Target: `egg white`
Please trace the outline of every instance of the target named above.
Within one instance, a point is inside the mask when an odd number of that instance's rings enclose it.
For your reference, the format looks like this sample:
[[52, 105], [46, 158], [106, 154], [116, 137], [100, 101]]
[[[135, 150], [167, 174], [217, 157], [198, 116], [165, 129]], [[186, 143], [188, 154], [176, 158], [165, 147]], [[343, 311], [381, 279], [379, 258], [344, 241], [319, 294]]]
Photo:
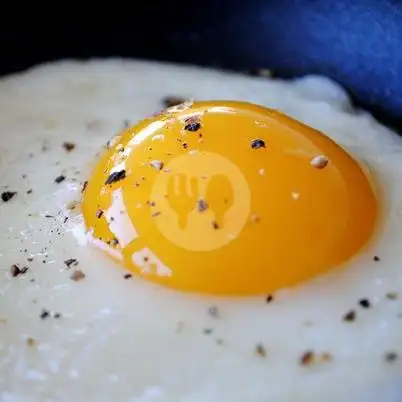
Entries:
[[[345, 92], [329, 79], [312, 76], [292, 81], [275, 80], [165, 64], [118, 60], [94, 60], [86, 63], [66, 61], [43, 66], [0, 80], [0, 191], [18, 191], [8, 203], [0, 202], [0, 402], [89, 401], [260, 402], [309, 401], [400, 402], [402, 398], [402, 275], [402, 138], [378, 123], [366, 112], [353, 108]], [[82, 183], [86, 179], [101, 147], [129, 121], [133, 123], [163, 107], [161, 100], [167, 95], [178, 95], [186, 98], [246, 100], [279, 109], [323, 131], [363, 160], [374, 174], [379, 184], [384, 213], [379, 231], [371, 246], [343, 269], [294, 288], [278, 292], [269, 304], [264, 298], [222, 299], [178, 293], [135, 278], [123, 279], [126, 271], [86, 244], [79, 213], [71, 208], [71, 200], [79, 200]], [[331, 354], [332, 360], [303, 366], [299, 358], [308, 350]], [[11, 264], [30, 267], [26, 274], [13, 278], [10, 274]], [[75, 269], [81, 269], [86, 275], [80, 282], [69, 279]], [[352, 308], [357, 314], [354, 322], [345, 322], [342, 318]], [[65, 140], [75, 143], [77, 147], [69, 153], [61, 146]], [[388, 363], [384, 357], [387, 352], [397, 352], [400, 358]], [[368, 298], [372, 308], [364, 309], [357, 304], [360, 298]], [[78, 266], [67, 269], [64, 261], [72, 258], [78, 260]], [[207, 312], [210, 306], [218, 306], [218, 317]], [[399, 299], [391, 300], [385, 296], [390, 292], [399, 293]], [[53, 180], [62, 173], [67, 179], [58, 184]], [[43, 308], [50, 312], [49, 318], [39, 318]], [[258, 344], [264, 345], [265, 356], [255, 350]]]

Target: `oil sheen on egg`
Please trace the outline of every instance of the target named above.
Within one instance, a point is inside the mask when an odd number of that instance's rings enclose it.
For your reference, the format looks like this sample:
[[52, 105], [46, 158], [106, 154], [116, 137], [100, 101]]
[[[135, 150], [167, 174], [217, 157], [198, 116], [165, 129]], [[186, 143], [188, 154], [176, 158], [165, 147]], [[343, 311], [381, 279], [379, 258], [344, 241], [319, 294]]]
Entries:
[[[82, 63], [65, 62], [48, 65], [0, 80], [1, 218], [0, 337], [0, 401], [107, 401], [114, 400], [131, 401], [316, 401], [399, 402], [402, 397], [402, 255], [398, 247], [402, 233], [402, 139], [361, 110], [354, 110], [343, 90], [327, 79], [312, 76], [293, 81], [281, 81], [171, 65], [115, 60]], [[161, 112], [166, 96], [195, 100]]]

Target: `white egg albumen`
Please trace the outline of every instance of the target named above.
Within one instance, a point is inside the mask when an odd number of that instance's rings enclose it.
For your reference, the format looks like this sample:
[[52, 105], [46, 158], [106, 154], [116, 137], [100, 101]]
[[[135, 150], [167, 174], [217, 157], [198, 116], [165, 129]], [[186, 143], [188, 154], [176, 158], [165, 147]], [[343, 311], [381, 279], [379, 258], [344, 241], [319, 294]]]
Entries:
[[[19, 191], [8, 203], [0, 203], [0, 402], [82, 402], [87, 401], [168, 402], [342, 402], [400, 402], [402, 398], [402, 301], [386, 299], [387, 292], [402, 292], [402, 138], [376, 122], [368, 113], [353, 109], [345, 92], [324, 77], [310, 77], [288, 82], [164, 64], [117, 60], [88, 62], [61, 62], [44, 66], [0, 80], [0, 190]], [[64, 218], [72, 213], [65, 208], [69, 201], [79, 198], [81, 184], [88, 176], [97, 152], [122, 126], [125, 119], [135, 122], [163, 107], [161, 100], [166, 94], [198, 99], [233, 99], [250, 101], [279, 109], [323, 131], [367, 162], [381, 184], [381, 196], [385, 211], [379, 234], [371, 247], [347, 268], [298, 287], [279, 292], [268, 305], [262, 297], [246, 299], [219, 299], [178, 293], [135, 278], [125, 281], [123, 270], [97, 251], [86, 247], [79, 214], [63, 223]], [[298, 359], [307, 349], [331, 353], [334, 360], [302, 368]], [[74, 267], [67, 270], [63, 261], [75, 257], [86, 277], [78, 283], [69, 279]], [[13, 263], [30, 266], [24, 276], [12, 278], [9, 269]], [[42, 308], [61, 313], [61, 318], [39, 319]], [[356, 309], [357, 315], [355, 322], [345, 323], [341, 317], [350, 309]], [[391, 363], [385, 361], [384, 354], [391, 351], [399, 353], [399, 359]], [[66, 152], [61, 145], [65, 140], [77, 143], [73, 152]], [[373, 306], [368, 309], [359, 308], [358, 300], [366, 296]], [[215, 318], [208, 315], [208, 306], [219, 306], [220, 317]], [[265, 358], [255, 354], [256, 343], [262, 343], [266, 350]], [[64, 173], [68, 179], [57, 185], [53, 179]], [[35, 339], [36, 346], [27, 345], [28, 336]], [[381, 262], [372, 261], [374, 254], [380, 256]], [[205, 328], [213, 329], [211, 334], [202, 333]]]

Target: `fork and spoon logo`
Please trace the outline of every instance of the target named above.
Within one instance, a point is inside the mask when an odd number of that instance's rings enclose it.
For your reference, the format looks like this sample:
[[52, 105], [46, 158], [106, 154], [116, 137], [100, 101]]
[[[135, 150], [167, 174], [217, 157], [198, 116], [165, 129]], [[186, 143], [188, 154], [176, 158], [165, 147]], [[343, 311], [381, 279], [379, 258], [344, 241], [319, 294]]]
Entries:
[[163, 212], [155, 222], [162, 234], [172, 242], [188, 250], [207, 251], [221, 247], [233, 240], [240, 233], [246, 222], [250, 211], [250, 191], [246, 179], [238, 167], [226, 158], [214, 153], [202, 152], [192, 155], [184, 155], [172, 160], [167, 166], [169, 173], [158, 175], [152, 188], [151, 197]]
[[[225, 222], [225, 214], [230, 209], [233, 204], [233, 189], [230, 182], [225, 175], [213, 175], [210, 179], [195, 177], [188, 177], [182, 173], [171, 176], [168, 182], [168, 204], [176, 213], [178, 217], [178, 224], [182, 230], [186, 230], [191, 212], [194, 211], [197, 205], [202, 202], [202, 206], [198, 208], [198, 212], [204, 212], [204, 210], [211, 210], [214, 218], [212, 223], [215, 223], [216, 227], [220, 229], [224, 228]], [[203, 186], [202, 180], [207, 180], [205, 194], [201, 194], [200, 190]]]

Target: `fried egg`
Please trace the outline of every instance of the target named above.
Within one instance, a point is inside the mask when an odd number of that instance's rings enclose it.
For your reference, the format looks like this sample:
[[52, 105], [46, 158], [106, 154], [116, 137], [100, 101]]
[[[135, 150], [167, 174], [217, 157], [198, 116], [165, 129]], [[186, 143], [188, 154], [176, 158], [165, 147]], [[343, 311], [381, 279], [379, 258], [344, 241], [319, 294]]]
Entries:
[[353, 107], [343, 88], [323, 77], [311, 76], [289, 81], [166, 64], [115, 59], [51, 63], [0, 80], [1, 261], [0, 292], [0, 401], [166, 401], [195, 402], [214, 401], [313, 401], [399, 402], [402, 397], [402, 255], [398, 247], [402, 234], [402, 139], [366, 112]]

